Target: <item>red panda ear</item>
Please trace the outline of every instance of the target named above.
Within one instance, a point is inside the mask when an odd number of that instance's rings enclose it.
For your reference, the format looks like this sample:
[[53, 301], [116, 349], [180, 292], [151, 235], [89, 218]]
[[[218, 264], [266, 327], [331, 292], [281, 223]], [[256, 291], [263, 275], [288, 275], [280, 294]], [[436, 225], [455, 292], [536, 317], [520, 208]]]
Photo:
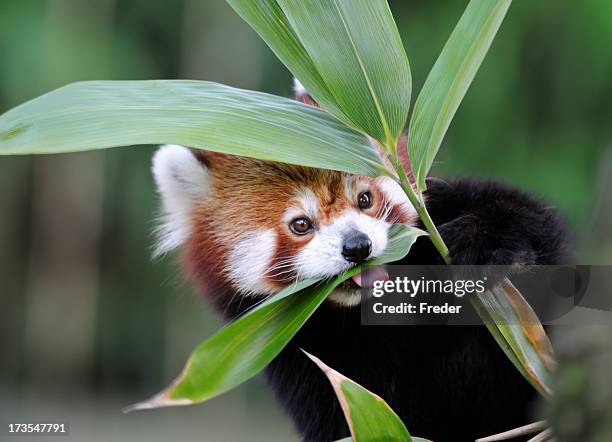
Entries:
[[299, 102], [318, 108], [320, 108], [319, 104], [312, 98], [304, 87], [298, 79], [294, 77], [293, 81], [294, 99]]
[[201, 149], [192, 148], [188, 149], [190, 150], [192, 154], [201, 165], [206, 168], [210, 168], [210, 163], [209, 152], [206, 151]]
[[209, 186], [210, 176], [205, 153], [200, 151], [194, 152], [185, 147], [177, 145], [164, 145], [159, 148], [153, 158], [152, 170], [161, 200], [162, 209], [161, 224], [157, 230], [158, 236], [155, 254], [159, 255], [170, 251], [179, 246], [186, 240], [190, 233], [193, 210], [204, 197]]

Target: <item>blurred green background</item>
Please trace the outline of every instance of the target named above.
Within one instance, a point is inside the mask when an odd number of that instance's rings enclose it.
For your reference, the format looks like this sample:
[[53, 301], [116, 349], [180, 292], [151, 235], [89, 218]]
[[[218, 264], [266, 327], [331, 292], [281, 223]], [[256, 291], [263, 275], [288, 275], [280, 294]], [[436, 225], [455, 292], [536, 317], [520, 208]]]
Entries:
[[[261, 377], [229, 394], [201, 406], [122, 415], [120, 408], [156, 392], [177, 374], [191, 349], [221, 324], [183, 281], [173, 256], [156, 262], [150, 259], [156, 200], [149, 165], [154, 147], [137, 147], [59, 156], [0, 158], [0, 423], [42, 420], [70, 422], [73, 440], [241, 440], [282, 441], [298, 439]], [[451, 127], [432, 173], [438, 176], [470, 175], [500, 179], [540, 194], [559, 207], [572, 225], [582, 263], [612, 263], [612, 2], [606, 0], [516, 1]], [[78, 80], [180, 78], [205, 79], [286, 96], [291, 92], [291, 76], [251, 29], [221, 0], [94, 0], [0, 0], [0, 112], [56, 87]], [[454, 0], [407, 0], [390, 2], [411, 62], [414, 90], [418, 91], [467, 2]]]

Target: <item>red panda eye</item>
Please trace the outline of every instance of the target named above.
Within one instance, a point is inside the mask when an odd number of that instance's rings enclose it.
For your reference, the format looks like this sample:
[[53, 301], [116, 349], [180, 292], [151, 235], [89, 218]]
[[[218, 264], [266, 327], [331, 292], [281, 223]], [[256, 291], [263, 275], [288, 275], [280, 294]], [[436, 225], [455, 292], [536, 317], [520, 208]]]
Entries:
[[290, 222], [290, 228], [292, 232], [298, 235], [304, 235], [310, 232], [313, 228], [311, 221], [307, 218], [301, 217], [302, 218], [297, 218]]
[[373, 203], [373, 199], [371, 193], [366, 191], [359, 194], [358, 199], [358, 205], [360, 209], [367, 209], [371, 208]]

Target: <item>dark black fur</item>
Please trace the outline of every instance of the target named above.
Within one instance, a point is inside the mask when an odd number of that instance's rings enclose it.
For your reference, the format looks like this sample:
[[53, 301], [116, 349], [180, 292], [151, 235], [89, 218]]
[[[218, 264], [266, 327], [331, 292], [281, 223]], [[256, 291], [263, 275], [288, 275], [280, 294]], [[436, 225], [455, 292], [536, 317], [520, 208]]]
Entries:
[[[332, 441], [348, 436], [349, 432], [338, 402], [326, 377], [298, 348], [304, 349], [322, 359], [325, 363], [384, 398], [403, 420], [413, 435], [429, 438], [437, 442], [462, 442], [530, 423], [530, 406], [536, 393], [510, 363], [483, 326], [360, 326], [360, 310], [335, 307], [325, 302], [281, 354], [269, 366], [265, 372], [278, 398], [293, 419], [304, 439], [310, 441]], [[526, 194], [498, 183], [461, 180], [447, 182], [431, 178], [428, 182], [427, 203], [431, 215], [446, 243], [456, 264], [556, 264], [566, 262], [566, 230], [555, 210]], [[438, 264], [443, 262], [427, 237], [418, 240], [402, 264]]]

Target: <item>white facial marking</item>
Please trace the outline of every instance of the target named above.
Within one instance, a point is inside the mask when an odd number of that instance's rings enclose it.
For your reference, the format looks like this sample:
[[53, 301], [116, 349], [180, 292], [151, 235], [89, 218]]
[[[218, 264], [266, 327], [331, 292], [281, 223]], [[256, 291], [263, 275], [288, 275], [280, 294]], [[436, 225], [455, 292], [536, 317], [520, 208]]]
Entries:
[[300, 204], [306, 215], [312, 219], [316, 219], [319, 214], [319, 205], [317, 197], [312, 190], [307, 188], [304, 188], [297, 192], [296, 198]]
[[206, 193], [209, 185], [209, 170], [199, 162], [191, 152], [186, 147], [175, 145], [164, 145], [157, 150], [153, 158], [152, 170], [162, 202], [161, 222], [157, 229], [157, 240], [154, 255], [158, 256], [179, 247], [187, 238], [191, 232], [191, 218], [194, 208]]
[[355, 265], [346, 260], [341, 253], [346, 236], [356, 231], [368, 236], [372, 243], [372, 250], [368, 259], [380, 256], [386, 248], [388, 240], [388, 231], [391, 224], [363, 213], [355, 209], [348, 209], [330, 224], [319, 226], [315, 232], [313, 239], [298, 253], [296, 261], [296, 268], [302, 278], [333, 276]]
[[360, 177], [354, 176], [347, 176], [344, 181], [345, 187], [345, 192], [350, 201], [356, 201], [360, 193], [369, 190], [369, 183], [364, 179]]
[[283, 214], [282, 219], [283, 223], [288, 224], [296, 218], [307, 216], [310, 220], [316, 220], [319, 213], [318, 199], [312, 190], [307, 188], [303, 188], [296, 193], [294, 199], [293, 204], [287, 208]]
[[397, 182], [388, 176], [382, 176], [375, 179], [375, 181], [379, 189], [385, 194], [385, 198], [387, 199], [391, 207], [397, 204], [401, 205], [401, 218], [408, 220], [416, 220], [418, 216], [416, 211], [405, 193]]
[[[398, 183], [389, 177], [378, 177], [374, 182], [385, 201], [379, 202], [380, 208], [374, 217], [353, 208], [347, 210], [330, 224], [317, 227], [313, 238], [299, 253], [296, 260], [296, 269], [301, 277], [328, 277], [333, 276], [355, 265], [347, 260], [342, 255], [343, 244], [347, 235], [353, 232], [363, 233], [369, 237], [372, 243], [372, 250], [368, 259], [380, 256], [386, 249], [388, 242], [388, 232], [393, 222], [398, 221], [387, 222], [387, 216], [395, 206], [399, 205], [400, 209], [399, 221], [409, 223], [417, 219], [417, 213]], [[342, 288], [334, 291], [329, 297], [329, 301], [343, 307], [352, 307], [360, 304], [362, 294], [360, 289]], [[345, 192], [350, 201], [356, 201], [361, 193], [369, 190], [372, 182], [361, 177], [347, 176], [345, 180]]]
[[266, 280], [266, 273], [268, 269], [276, 248], [276, 233], [271, 229], [246, 234], [242, 236], [234, 247], [230, 250], [226, 270], [232, 283], [237, 290], [244, 295], [257, 295], [273, 293], [275, 290], [271, 289]]

